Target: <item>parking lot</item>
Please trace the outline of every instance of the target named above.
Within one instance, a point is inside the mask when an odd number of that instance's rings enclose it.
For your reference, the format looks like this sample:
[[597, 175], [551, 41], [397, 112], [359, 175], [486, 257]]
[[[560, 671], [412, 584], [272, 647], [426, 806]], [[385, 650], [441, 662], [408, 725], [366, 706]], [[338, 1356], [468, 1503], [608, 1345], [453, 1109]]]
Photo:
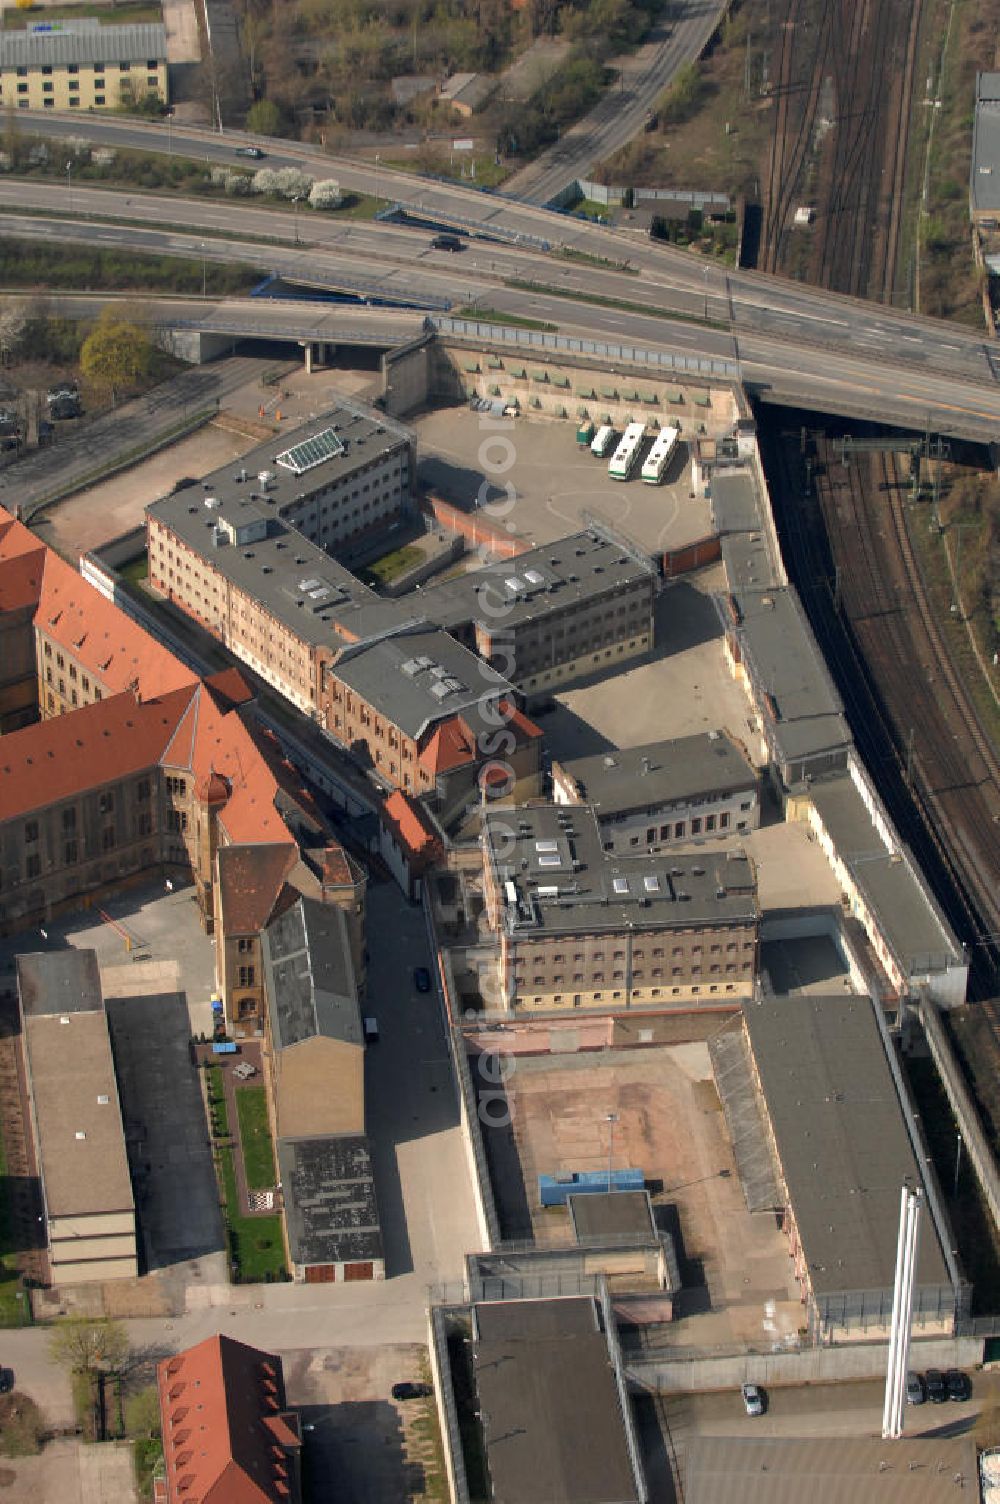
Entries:
[[[610, 1158], [614, 1168], [639, 1168], [679, 1239], [678, 1253], [685, 1290], [670, 1334], [677, 1345], [773, 1340], [795, 1333], [803, 1318], [786, 1241], [770, 1214], [753, 1216], [747, 1211], [712, 1074], [707, 1045], [700, 1042], [628, 1052], [614, 1051], [595, 1056], [508, 1058], [507, 1095], [511, 1126], [486, 1127], [485, 1138], [502, 1230], [506, 1237], [532, 1237], [549, 1246], [569, 1242], [568, 1217], [563, 1209], [542, 1209], [538, 1204], [537, 1175], [606, 1169]], [[693, 1336], [685, 1336], [688, 1323], [697, 1323]]]
[[401, 1381], [425, 1381], [430, 1377], [425, 1349], [418, 1345], [300, 1349], [282, 1354], [288, 1403], [302, 1410], [303, 1432], [304, 1504], [334, 1504], [347, 1499], [353, 1504], [397, 1504], [401, 1500], [440, 1499], [444, 1484], [436, 1408], [433, 1397], [401, 1401], [391, 1398], [392, 1385]]
[[[688, 450], [681, 442], [661, 486], [645, 485], [637, 474], [630, 482], [611, 481], [606, 462], [575, 442], [576, 425], [573, 421], [534, 419], [528, 414], [503, 425], [466, 407], [453, 407], [423, 414], [411, 420], [418, 440], [420, 482], [450, 501], [472, 510], [484, 482], [493, 486], [486, 493], [491, 501], [504, 501], [500, 524], [532, 546], [556, 540], [587, 525], [582, 514], [589, 510], [620, 526], [633, 540], [650, 552], [679, 547], [712, 532], [707, 501], [690, 497]], [[516, 503], [507, 510], [507, 482], [517, 491]], [[501, 473], [484, 467], [506, 465], [511, 452], [514, 460]]]
[[553, 758], [581, 756], [618, 747], [629, 747], [714, 729], [727, 729], [752, 758], [758, 749], [748, 727], [749, 707], [741, 686], [731, 677], [724, 661], [722, 629], [710, 592], [723, 588], [722, 572], [714, 567], [664, 588], [656, 603], [655, 649], [649, 657], [626, 666], [615, 676], [589, 682], [557, 693], [555, 709], [540, 720]]

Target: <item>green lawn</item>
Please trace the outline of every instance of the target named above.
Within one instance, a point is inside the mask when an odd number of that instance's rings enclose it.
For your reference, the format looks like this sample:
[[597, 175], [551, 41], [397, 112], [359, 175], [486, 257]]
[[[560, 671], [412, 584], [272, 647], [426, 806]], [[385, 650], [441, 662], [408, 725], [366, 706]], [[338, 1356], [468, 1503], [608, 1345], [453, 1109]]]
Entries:
[[236, 1267], [238, 1282], [255, 1283], [284, 1278], [286, 1269], [280, 1215], [242, 1217], [238, 1210], [239, 1205], [232, 1149], [223, 1148], [218, 1151], [219, 1168], [225, 1202], [224, 1214], [228, 1230], [231, 1261]]
[[422, 562], [426, 556], [421, 548], [412, 544], [406, 544], [365, 566], [360, 572], [364, 582], [372, 586], [384, 585], [396, 579], [407, 570]]
[[139, 583], [148, 577], [148, 555], [144, 550], [143, 553], [128, 561], [120, 568], [119, 573], [126, 579], [134, 583]]
[[22, 1287], [11, 1245], [13, 1241], [13, 1222], [10, 1204], [5, 1150], [0, 1137], [0, 1327], [15, 1327], [31, 1324], [30, 1304], [27, 1294]]
[[268, 1119], [264, 1085], [243, 1085], [236, 1090], [236, 1103], [244, 1165], [248, 1188], [253, 1190], [274, 1188], [276, 1182], [273, 1151]]
[[104, 0], [104, 3], [88, 3], [49, 6], [33, 5], [24, 9], [17, 9], [12, 5], [4, 5], [4, 28], [9, 29], [23, 28], [42, 19], [46, 21], [96, 18], [103, 24], [121, 25], [125, 24], [158, 23], [163, 19], [160, 5], [147, 3], [143, 0], [119, 0], [111, 5]]

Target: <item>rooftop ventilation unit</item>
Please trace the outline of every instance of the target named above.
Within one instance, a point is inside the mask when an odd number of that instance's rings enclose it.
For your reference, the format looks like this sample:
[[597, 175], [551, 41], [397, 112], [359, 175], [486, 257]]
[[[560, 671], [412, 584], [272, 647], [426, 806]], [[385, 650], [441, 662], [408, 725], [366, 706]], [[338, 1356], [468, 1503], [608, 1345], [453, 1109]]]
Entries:
[[525, 572], [525, 578], [531, 585], [540, 585], [544, 584], [544, 576], [540, 574], [537, 570], [530, 569]]
[[558, 867], [562, 865], [562, 859], [558, 852], [544, 852], [538, 855], [538, 863], [539, 867]]
[[558, 840], [546, 838], [536, 840], [535, 847], [537, 852], [554, 852], [558, 850]]
[[537, 895], [539, 899], [553, 899], [558, 897], [559, 893], [559, 887], [552, 885], [540, 885], [537, 889]]
[[422, 665], [418, 659], [411, 658], [405, 661], [401, 666], [401, 672], [411, 679], [420, 673]]
[[431, 695], [438, 701], [441, 701], [448, 696], [449, 692], [447, 685], [440, 681], [429, 685]]
[[209, 509], [215, 509], [219, 508], [221, 503], [217, 497], [213, 496], [206, 496], [204, 499], [204, 506]]

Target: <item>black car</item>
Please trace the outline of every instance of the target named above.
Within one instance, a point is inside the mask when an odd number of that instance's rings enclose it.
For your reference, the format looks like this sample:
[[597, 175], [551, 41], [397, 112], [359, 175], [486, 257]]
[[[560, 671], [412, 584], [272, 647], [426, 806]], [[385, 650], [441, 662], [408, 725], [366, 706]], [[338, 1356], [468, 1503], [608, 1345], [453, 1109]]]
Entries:
[[256, 160], [261, 160], [267, 155], [261, 148], [254, 146], [242, 146], [235, 149], [236, 155]]
[[430, 973], [426, 967], [417, 967], [414, 971], [413, 976], [414, 984], [418, 992], [423, 993], [427, 993], [431, 991], [431, 978]]
[[948, 1392], [944, 1377], [938, 1369], [928, 1369], [925, 1376], [926, 1391], [928, 1399], [933, 1403], [944, 1403], [948, 1397]]
[[433, 1387], [428, 1383], [405, 1381], [393, 1385], [391, 1392], [392, 1398], [398, 1400], [407, 1400], [430, 1397], [433, 1393]]
[[454, 252], [460, 252], [463, 248], [463, 241], [455, 234], [438, 234], [433, 237], [430, 243], [432, 249]]
[[0, 1393], [8, 1393], [12, 1391], [14, 1387], [14, 1374], [12, 1369], [8, 1368], [0, 1368]]
[[970, 1378], [963, 1372], [956, 1369], [949, 1369], [944, 1376], [948, 1399], [954, 1402], [966, 1402], [971, 1398], [972, 1388]]

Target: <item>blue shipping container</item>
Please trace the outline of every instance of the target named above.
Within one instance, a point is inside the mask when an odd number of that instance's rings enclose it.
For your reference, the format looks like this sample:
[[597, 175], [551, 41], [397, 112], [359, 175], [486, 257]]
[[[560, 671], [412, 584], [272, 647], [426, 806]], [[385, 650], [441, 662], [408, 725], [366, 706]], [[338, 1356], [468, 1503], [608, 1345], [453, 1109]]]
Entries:
[[641, 1191], [645, 1185], [645, 1176], [641, 1169], [626, 1168], [611, 1171], [610, 1178], [607, 1171], [576, 1172], [558, 1175], [538, 1175], [539, 1200], [542, 1207], [564, 1205], [569, 1194], [595, 1194], [612, 1192]]
[[227, 1043], [213, 1043], [212, 1048], [214, 1054], [223, 1055], [229, 1055], [236, 1054], [238, 1050], [238, 1046], [234, 1043]]

